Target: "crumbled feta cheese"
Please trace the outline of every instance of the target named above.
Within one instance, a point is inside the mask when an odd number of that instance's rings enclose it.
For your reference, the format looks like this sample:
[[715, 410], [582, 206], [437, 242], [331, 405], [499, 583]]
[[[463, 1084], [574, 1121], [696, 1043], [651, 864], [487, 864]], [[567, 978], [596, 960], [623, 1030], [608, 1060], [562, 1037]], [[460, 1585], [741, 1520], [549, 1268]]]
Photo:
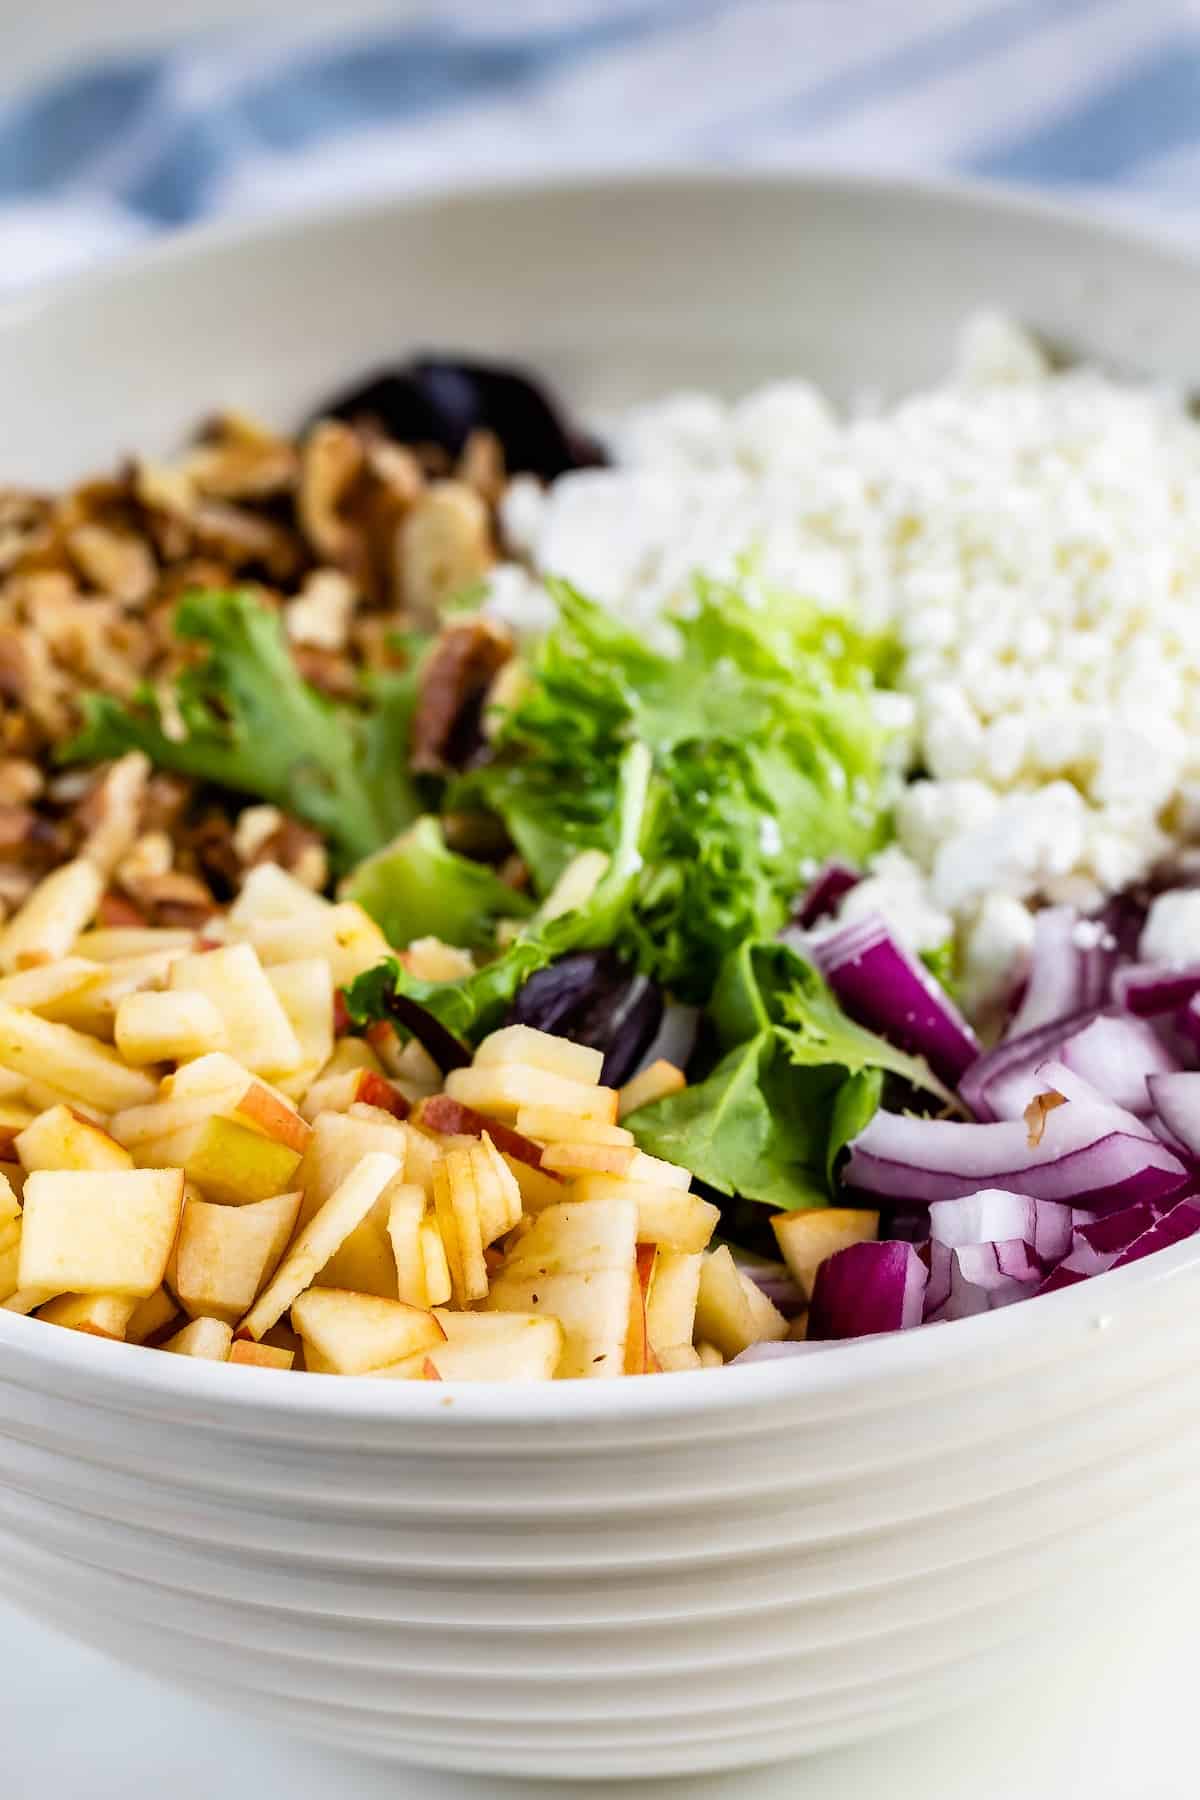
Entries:
[[975, 919], [964, 934], [962, 965], [962, 999], [969, 1011], [976, 1014], [1004, 998], [1020, 978], [1025, 959], [1032, 945], [1034, 932], [1033, 915], [1025, 905], [1010, 896], [995, 893], [984, 900]]
[[1160, 964], [1186, 964], [1200, 961], [1200, 889], [1176, 889], [1162, 894], [1153, 901], [1140, 939], [1138, 953], [1141, 960]]
[[879, 913], [907, 947], [914, 951], [933, 950], [945, 944], [953, 936], [953, 919], [930, 903], [920, 869], [900, 848], [893, 846], [880, 853], [873, 861], [870, 874], [848, 892], [839, 910], [837, 924], [844, 924], [872, 913]]

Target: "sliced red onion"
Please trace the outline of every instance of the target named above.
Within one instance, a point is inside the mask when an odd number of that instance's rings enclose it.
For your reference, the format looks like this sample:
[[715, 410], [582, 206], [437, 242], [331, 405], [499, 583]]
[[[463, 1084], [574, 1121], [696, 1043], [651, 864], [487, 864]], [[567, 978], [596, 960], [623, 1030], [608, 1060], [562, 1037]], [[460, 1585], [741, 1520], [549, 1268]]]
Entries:
[[1114, 1001], [1127, 1011], [1139, 1017], [1152, 1017], [1172, 1012], [1183, 1007], [1200, 992], [1200, 964], [1176, 965], [1133, 963], [1117, 969], [1112, 978], [1112, 993]]
[[1082, 1246], [1100, 1256], [1116, 1257], [1153, 1226], [1159, 1216], [1159, 1209], [1149, 1203], [1143, 1202], [1075, 1227], [1073, 1250]]
[[1153, 1077], [1166, 1075], [1178, 1069], [1178, 1064], [1151, 1026], [1141, 1018], [1126, 1014], [1101, 1014], [1081, 1029], [1068, 1036], [1057, 1052], [1057, 1058], [1065, 1067], [1080, 1076], [1117, 1105], [1142, 1117], [1152, 1109], [1146, 1081]]
[[842, 861], [830, 859], [818, 871], [796, 904], [790, 924], [804, 932], [823, 919], [834, 915], [840, 902], [862, 879], [861, 874]]
[[1148, 1083], [1149, 1096], [1156, 1115], [1172, 1139], [1193, 1157], [1200, 1157], [1200, 1072], [1175, 1072], [1150, 1076]]
[[1200, 1050], [1200, 995], [1195, 995], [1179, 1011], [1175, 1016], [1174, 1023], [1177, 1033], [1195, 1050]]
[[1083, 1075], [1075, 1071], [1059, 1060], [1050, 1059], [1040, 1065], [1036, 1073], [1037, 1091], [1057, 1093], [1066, 1101], [1085, 1107], [1110, 1130], [1120, 1130], [1130, 1135], [1151, 1138], [1156, 1135], [1147, 1120], [1120, 1106]]
[[861, 1192], [896, 1200], [946, 1201], [992, 1187], [1107, 1212], [1138, 1201], [1160, 1199], [1186, 1185], [1188, 1174], [1181, 1160], [1139, 1123], [1138, 1133], [1112, 1128], [1115, 1109], [1070, 1102], [1048, 1113], [1040, 1142], [1032, 1144], [1024, 1121], [978, 1124], [910, 1117], [880, 1111], [851, 1145], [845, 1180]]
[[957, 1199], [935, 1202], [929, 1206], [930, 1240], [953, 1249], [961, 1246], [1020, 1240], [1029, 1245], [1044, 1262], [1056, 1261], [1070, 1249], [1073, 1222], [1071, 1208], [1064, 1204], [998, 1189], [983, 1189]]
[[1006, 1031], [1006, 1038], [1018, 1038], [1053, 1021], [1103, 1004], [1116, 955], [1116, 944], [1103, 920], [1083, 919], [1072, 906], [1046, 908], [1036, 915], [1029, 975], [1022, 999]]
[[1069, 1268], [1065, 1262], [1055, 1267], [1037, 1289], [1035, 1294], [1039, 1296], [1072, 1286], [1089, 1279], [1087, 1274], [1079, 1270]]
[[1116, 1259], [1112, 1266], [1117, 1269], [1184, 1240], [1200, 1232], [1200, 1197], [1192, 1195], [1182, 1199], [1128, 1246]]
[[808, 1322], [808, 1340], [843, 1339], [909, 1328], [920, 1323], [928, 1270], [915, 1248], [910, 1243], [869, 1241], [850, 1245], [823, 1261], [817, 1269]]
[[960, 1096], [979, 1121], [986, 1122], [1022, 1118], [1029, 1102], [1039, 1090], [1036, 1071], [1047, 1058], [1055, 1054], [1066, 1039], [1092, 1021], [1096, 1015], [1094, 1009], [1086, 1009], [1042, 1025], [1018, 1037], [1008, 1036], [991, 1050], [981, 1055], [965, 1074], [959, 1085]]
[[809, 943], [810, 953], [849, 1017], [881, 1035], [902, 1051], [923, 1056], [936, 1075], [953, 1087], [979, 1055], [979, 1044], [971, 1028], [924, 965], [895, 938], [879, 914], [874, 914]]
[[946, 1299], [931, 1317], [948, 1320], [971, 1316], [1007, 1305], [1031, 1296], [1045, 1279], [1045, 1265], [1021, 1239], [961, 1246], [951, 1251], [949, 1292]]

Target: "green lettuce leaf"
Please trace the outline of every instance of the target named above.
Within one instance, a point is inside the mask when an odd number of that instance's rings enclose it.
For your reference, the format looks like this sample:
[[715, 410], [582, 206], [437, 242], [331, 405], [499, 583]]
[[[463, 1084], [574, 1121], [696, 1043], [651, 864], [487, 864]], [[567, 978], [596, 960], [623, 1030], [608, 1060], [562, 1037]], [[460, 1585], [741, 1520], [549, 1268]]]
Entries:
[[202, 591], [185, 596], [175, 612], [176, 635], [205, 647], [205, 654], [177, 676], [167, 717], [157, 696], [145, 689], [130, 706], [102, 694], [86, 698], [81, 732], [59, 753], [63, 761], [101, 761], [137, 748], [145, 752], [156, 766], [275, 803], [323, 834], [340, 869], [349, 867], [391, 839], [424, 810], [408, 773], [409, 730], [417, 691], [412, 671], [364, 679], [360, 706], [335, 704], [305, 681], [294, 666], [279, 618], [246, 592]]
[[860, 861], [878, 844], [886, 825], [884, 739], [871, 700], [873, 682], [886, 669], [886, 649], [789, 596], [751, 601], [748, 587], [700, 584], [692, 613], [674, 622], [678, 653], [655, 649], [568, 585], [552, 584], [561, 617], [534, 657], [528, 691], [500, 724], [493, 763], [469, 776], [449, 798], [452, 805], [484, 804], [499, 813], [543, 894], [581, 847], [610, 849], [620, 755], [631, 740], [645, 744], [653, 763], [652, 795], [636, 900], [617, 947], [684, 1000], [706, 1001], [724, 957], [741, 941], [768, 936], [783, 922], [804, 861], [836, 853]]
[[682, 1165], [717, 1192], [788, 1209], [828, 1205], [833, 1191], [835, 1163], [843, 1147], [867, 1125], [879, 1105], [884, 1076], [891, 1073], [949, 1099], [922, 1059], [908, 1056], [846, 1018], [818, 971], [791, 947], [772, 940], [743, 943], [727, 958], [714, 989], [709, 1016], [724, 1054], [707, 1078], [626, 1118], [642, 1149]]
[[527, 917], [533, 909], [533, 901], [501, 880], [490, 866], [458, 855], [447, 848], [439, 818], [426, 814], [394, 841], [360, 863], [340, 889], [344, 897], [358, 902], [379, 924], [390, 944], [404, 946], [421, 937], [434, 935], [449, 944], [477, 949], [492, 943], [497, 919]]
[[499, 1025], [521, 986], [529, 977], [571, 950], [605, 947], [614, 940], [630, 910], [642, 861], [640, 842], [646, 828], [650, 789], [650, 758], [643, 745], [631, 745], [622, 758], [617, 797], [617, 837], [607, 870], [583, 906], [543, 922], [533, 921], [507, 950], [462, 980], [446, 983], [423, 982], [410, 976], [395, 959], [388, 959], [362, 975], [345, 992], [351, 1018], [359, 1025], [389, 1017], [389, 997], [399, 993], [420, 1005], [463, 1042], [475, 1042]]

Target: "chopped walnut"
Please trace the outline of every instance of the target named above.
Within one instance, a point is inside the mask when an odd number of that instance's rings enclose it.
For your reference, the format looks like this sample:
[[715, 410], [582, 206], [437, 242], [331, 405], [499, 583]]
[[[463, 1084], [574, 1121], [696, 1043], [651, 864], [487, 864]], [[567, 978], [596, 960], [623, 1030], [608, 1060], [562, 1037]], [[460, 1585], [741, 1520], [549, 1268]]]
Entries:
[[458, 481], [440, 481], [432, 484], [401, 522], [396, 542], [396, 571], [398, 592], [405, 606], [428, 624], [434, 622], [444, 606], [479, 581], [495, 561], [490, 516], [485, 502], [474, 489]]
[[506, 489], [506, 470], [503, 446], [495, 433], [485, 429], [475, 429], [468, 437], [459, 462], [458, 475], [461, 480], [476, 491], [490, 507], [497, 507]]
[[126, 532], [119, 532], [99, 523], [86, 523], [75, 528], [67, 535], [67, 548], [82, 577], [96, 590], [126, 604], [133, 604], [146, 598], [154, 587], [157, 575], [157, 560], [145, 539]]
[[285, 824], [284, 816], [280, 809], [272, 805], [263, 804], [246, 807], [239, 815], [233, 831], [233, 847], [240, 860], [247, 865], [253, 863], [263, 848]]
[[331, 651], [344, 651], [357, 595], [353, 584], [340, 570], [322, 569], [310, 573], [297, 597], [286, 605], [284, 611], [285, 625], [289, 638], [295, 643]]
[[352, 558], [353, 535], [339, 510], [365, 467], [365, 452], [358, 434], [352, 428], [336, 421], [323, 421], [310, 433], [302, 451], [298, 506], [299, 523], [321, 559], [339, 566]]
[[471, 749], [470, 733], [478, 735], [480, 706], [499, 668], [513, 655], [513, 640], [501, 623], [478, 614], [445, 626], [421, 672], [420, 691], [411, 729], [412, 766], [419, 771], [440, 772], [457, 765], [465, 751]]

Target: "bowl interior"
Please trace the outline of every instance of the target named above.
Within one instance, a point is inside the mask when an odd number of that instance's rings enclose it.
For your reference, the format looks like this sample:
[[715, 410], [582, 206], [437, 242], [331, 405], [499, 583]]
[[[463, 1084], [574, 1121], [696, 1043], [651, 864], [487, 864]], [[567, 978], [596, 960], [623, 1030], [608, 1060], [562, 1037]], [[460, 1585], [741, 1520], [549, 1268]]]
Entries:
[[782, 373], [809, 374], [840, 400], [919, 385], [946, 368], [954, 330], [975, 307], [999, 305], [1051, 335], [1117, 363], [1189, 383], [1200, 376], [1193, 320], [1200, 276], [1185, 256], [1048, 205], [982, 190], [825, 178], [686, 175], [474, 190], [326, 212], [277, 225], [201, 232], [79, 283], [17, 302], [0, 315], [0, 373], [8, 440], [4, 479], [60, 482], [128, 451], [166, 449], [187, 425], [222, 405], [236, 405], [286, 425], [329, 386], [415, 347], [459, 348], [523, 358], [562, 382], [577, 404], [598, 414], [683, 384], [733, 392]]

